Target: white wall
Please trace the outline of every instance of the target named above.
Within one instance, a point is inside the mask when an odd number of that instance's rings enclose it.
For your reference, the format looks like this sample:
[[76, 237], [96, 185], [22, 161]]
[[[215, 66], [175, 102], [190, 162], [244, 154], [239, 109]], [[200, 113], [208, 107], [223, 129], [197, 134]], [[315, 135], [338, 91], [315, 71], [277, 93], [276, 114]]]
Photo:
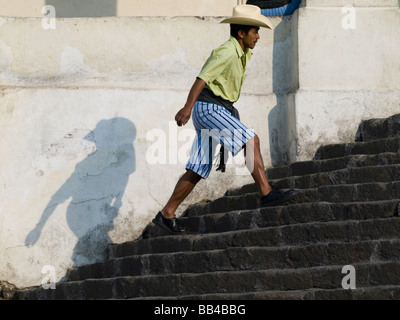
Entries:
[[144, 0], [47, 0], [0, 0], [0, 16], [19, 17], [42, 17], [42, 8], [46, 5], [52, 5], [56, 10], [57, 17], [61, 18], [70, 17], [109, 17], [116, 16], [120, 17], [135, 16], [230, 16], [233, 6], [247, 1], [243, 0]]
[[303, 2], [303, 7], [298, 10], [299, 17], [298, 34], [299, 78], [299, 91], [295, 94], [291, 113], [294, 120], [290, 126], [296, 128], [292, 140], [297, 142], [291, 149], [291, 161], [311, 159], [320, 145], [329, 143], [354, 142], [358, 126], [362, 120], [370, 118], [384, 118], [399, 112], [400, 90], [400, 44], [399, 40], [400, 20], [400, 13], [397, 0], [308, 0]]

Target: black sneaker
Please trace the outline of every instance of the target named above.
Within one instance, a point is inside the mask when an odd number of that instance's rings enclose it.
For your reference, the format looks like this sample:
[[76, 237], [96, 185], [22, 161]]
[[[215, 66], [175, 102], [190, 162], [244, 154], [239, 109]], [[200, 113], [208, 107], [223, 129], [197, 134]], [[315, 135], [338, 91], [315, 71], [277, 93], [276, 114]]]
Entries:
[[289, 191], [283, 192], [279, 190], [274, 190], [272, 191], [268, 194], [262, 197], [261, 196], [260, 203], [261, 207], [269, 207], [277, 205], [289, 199], [295, 195], [296, 194], [295, 190], [291, 189]]
[[171, 219], [165, 218], [161, 212], [159, 212], [153, 220], [152, 222], [158, 226], [169, 232], [171, 234], [182, 234], [186, 233], [186, 229], [179, 227], [176, 218]]

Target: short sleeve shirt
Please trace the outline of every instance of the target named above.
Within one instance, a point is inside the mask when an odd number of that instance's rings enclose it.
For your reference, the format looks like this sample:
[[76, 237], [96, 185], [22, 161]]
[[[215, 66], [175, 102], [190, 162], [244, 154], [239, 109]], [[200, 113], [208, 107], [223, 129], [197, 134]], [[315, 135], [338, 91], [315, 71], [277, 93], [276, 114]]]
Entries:
[[235, 102], [239, 99], [241, 88], [245, 78], [247, 63], [250, 59], [252, 55], [252, 51], [248, 49], [244, 52], [239, 43], [232, 35], [229, 40], [213, 51], [197, 77], [204, 80], [207, 88], [208, 88], [217, 96], [219, 96], [228, 101]]

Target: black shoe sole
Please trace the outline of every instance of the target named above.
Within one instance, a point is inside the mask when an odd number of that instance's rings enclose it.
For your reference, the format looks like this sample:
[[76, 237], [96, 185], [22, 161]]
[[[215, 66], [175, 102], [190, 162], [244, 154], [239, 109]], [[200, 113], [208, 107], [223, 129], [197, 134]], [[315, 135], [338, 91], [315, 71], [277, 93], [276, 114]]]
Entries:
[[174, 235], [186, 234], [186, 231], [181, 231], [177, 232], [173, 231], [167, 226], [163, 223], [158, 221], [157, 219], [153, 219], [152, 222], [156, 225], [169, 233], [169, 234]]
[[261, 207], [263, 208], [268, 207], [272, 207], [282, 203], [286, 201], [296, 195], [296, 193], [293, 189], [292, 192], [287, 192], [287, 194], [283, 197], [274, 201], [263, 204], [261, 202]]

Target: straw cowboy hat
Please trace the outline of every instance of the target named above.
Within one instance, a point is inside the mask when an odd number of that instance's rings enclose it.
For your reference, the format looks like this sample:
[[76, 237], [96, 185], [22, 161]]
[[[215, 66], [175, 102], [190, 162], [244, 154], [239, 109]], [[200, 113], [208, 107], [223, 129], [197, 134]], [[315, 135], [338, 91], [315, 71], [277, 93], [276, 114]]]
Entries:
[[219, 23], [224, 23], [244, 25], [263, 27], [273, 29], [273, 26], [270, 20], [266, 16], [262, 15], [260, 7], [253, 5], [238, 5], [233, 8], [233, 13], [232, 17], [224, 20]]

